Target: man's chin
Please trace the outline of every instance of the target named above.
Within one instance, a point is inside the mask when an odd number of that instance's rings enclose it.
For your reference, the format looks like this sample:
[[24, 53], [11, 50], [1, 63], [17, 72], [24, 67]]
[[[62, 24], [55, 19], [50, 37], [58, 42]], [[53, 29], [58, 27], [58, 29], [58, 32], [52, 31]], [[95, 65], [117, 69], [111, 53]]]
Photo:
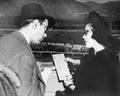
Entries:
[[41, 42], [36, 42], [36, 44], [39, 44]]
[[40, 42], [43, 41], [44, 38], [42, 38], [38, 41]]
[[41, 40], [32, 41], [32, 43], [37, 44], [39, 44], [44, 38], [39, 39]]
[[32, 41], [33, 44], [39, 44], [41, 42], [39, 41]]
[[39, 40], [39, 42], [43, 40], [43, 38]]

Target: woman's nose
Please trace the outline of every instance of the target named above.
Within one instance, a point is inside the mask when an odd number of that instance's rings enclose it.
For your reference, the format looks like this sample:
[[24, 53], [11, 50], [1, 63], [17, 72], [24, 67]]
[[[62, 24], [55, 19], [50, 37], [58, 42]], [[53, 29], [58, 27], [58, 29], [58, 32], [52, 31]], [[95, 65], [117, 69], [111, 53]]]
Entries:
[[82, 38], [85, 39], [85, 35], [84, 34]]

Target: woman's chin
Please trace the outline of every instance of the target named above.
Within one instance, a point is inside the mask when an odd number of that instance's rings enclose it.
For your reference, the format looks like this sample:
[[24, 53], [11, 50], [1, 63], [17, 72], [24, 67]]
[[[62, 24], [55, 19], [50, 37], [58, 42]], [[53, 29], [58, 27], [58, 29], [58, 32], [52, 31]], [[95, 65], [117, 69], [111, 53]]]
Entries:
[[87, 48], [91, 48], [91, 46], [87, 45], [84, 46]]

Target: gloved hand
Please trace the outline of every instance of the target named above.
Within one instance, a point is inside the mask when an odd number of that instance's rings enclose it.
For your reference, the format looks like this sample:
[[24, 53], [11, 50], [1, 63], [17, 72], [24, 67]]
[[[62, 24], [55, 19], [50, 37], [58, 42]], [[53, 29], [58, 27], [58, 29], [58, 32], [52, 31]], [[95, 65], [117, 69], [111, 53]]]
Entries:
[[73, 79], [68, 76], [65, 77], [67, 78], [63, 81], [65, 86], [72, 90], [74, 90], [75, 86], [73, 82]]
[[68, 57], [64, 59], [66, 60], [65, 61], [73, 63], [73, 65], [79, 65], [80, 63], [80, 59], [73, 59]]

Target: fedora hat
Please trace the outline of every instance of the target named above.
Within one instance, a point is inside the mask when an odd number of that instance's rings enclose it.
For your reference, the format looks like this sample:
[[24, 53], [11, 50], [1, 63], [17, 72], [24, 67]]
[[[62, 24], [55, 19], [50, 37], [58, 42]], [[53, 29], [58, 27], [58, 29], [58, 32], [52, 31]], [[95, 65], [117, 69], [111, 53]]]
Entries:
[[46, 14], [45, 13], [41, 6], [37, 3], [29, 3], [25, 5], [23, 5], [23, 6], [21, 10], [21, 11], [20, 15], [15, 18], [15, 24], [19, 27], [21, 27], [21, 23], [26, 20], [29, 19], [46, 19], [44, 18], [48, 19], [48, 24], [49, 22], [48, 27], [54, 27], [55, 23], [55, 21], [53, 17], [49, 16]]

